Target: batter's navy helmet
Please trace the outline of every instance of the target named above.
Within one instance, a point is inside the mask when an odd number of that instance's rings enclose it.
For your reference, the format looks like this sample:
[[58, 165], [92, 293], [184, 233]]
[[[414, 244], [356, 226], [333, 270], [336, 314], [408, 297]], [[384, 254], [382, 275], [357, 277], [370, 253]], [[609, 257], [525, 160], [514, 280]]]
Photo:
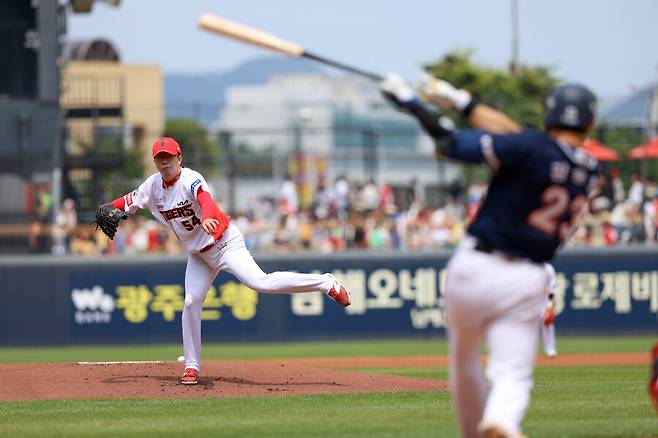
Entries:
[[553, 128], [584, 132], [591, 126], [594, 120], [596, 108], [596, 96], [587, 88], [578, 84], [566, 84], [555, 87], [551, 90], [546, 98], [544, 106], [544, 124], [546, 129]]

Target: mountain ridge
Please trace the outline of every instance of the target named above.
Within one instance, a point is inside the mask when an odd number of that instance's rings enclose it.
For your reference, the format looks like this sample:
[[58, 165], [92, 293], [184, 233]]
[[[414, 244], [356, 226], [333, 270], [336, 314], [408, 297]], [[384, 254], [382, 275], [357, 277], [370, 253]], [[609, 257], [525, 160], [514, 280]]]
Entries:
[[225, 104], [225, 93], [229, 87], [239, 85], [252, 85], [265, 84], [272, 75], [283, 74], [319, 73], [325, 72], [320, 66], [302, 59], [266, 56], [253, 59], [242, 63], [234, 68], [224, 71], [196, 73], [166, 73], [164, 83], [165, 105], [165, 118], [189, 118], [194, 119], [207, 126], [217, 121], [219, 113]]

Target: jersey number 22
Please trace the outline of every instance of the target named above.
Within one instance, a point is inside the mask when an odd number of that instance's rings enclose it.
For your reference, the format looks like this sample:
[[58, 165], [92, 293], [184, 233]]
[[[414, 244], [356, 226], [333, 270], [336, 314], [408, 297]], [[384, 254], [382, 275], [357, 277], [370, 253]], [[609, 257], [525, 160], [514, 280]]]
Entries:
[[[573, 223], [582, 211], [588, 201], [586, 195], [579, 195], [571, 199], [570, 195], [567, 189], [561, 186], [554, 185], [548, 187], [543, 193], [541, 198], [543, 206], [531, 212], [528, 218], [528, 224], [534, 228], [546, 234], [553, 235], [559, 232], [560, 241], [565, 239]], [[568, 209], [571, 214], [571, 220], [564, 220], [564, 214]]]

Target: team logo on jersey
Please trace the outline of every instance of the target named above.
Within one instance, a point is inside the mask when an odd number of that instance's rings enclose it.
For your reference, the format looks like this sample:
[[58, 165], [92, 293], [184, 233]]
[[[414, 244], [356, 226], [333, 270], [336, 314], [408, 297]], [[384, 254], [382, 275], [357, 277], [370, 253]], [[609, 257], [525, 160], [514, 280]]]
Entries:
[[160, 212], [165, 220], [169, 221], [175, 218], [183, 217], [187, 217], [194, 216], [195, 213], [191, 204], [188, 204], [181, 207], [176, 207], [169, 210], [161, 211]]
[[163, 198], [160, 198], [156, 197], [155, 199], [155, 203], [158, 210], [160, 210], [164, 209], [164, 203]]

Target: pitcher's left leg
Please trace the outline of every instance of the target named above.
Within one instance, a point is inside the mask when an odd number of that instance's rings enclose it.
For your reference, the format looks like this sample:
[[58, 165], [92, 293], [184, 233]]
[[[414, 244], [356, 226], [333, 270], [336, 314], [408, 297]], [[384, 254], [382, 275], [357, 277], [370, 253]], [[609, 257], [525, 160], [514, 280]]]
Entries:
[[188, 258], [185, 277], [185, 302], [182, 317], [183, 348], [184, 352], [186, 368], [191, 368], [200, 372], [201, 352], [201, 314], [203, 303], [209, 288], [219, 271], [212, 268], [198, 255], [192, 253]]

